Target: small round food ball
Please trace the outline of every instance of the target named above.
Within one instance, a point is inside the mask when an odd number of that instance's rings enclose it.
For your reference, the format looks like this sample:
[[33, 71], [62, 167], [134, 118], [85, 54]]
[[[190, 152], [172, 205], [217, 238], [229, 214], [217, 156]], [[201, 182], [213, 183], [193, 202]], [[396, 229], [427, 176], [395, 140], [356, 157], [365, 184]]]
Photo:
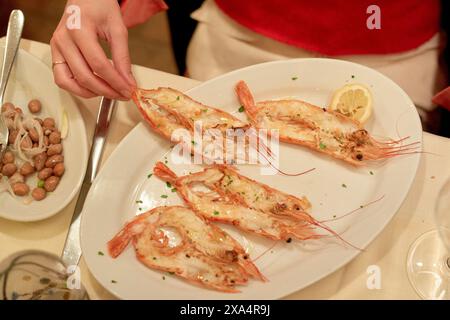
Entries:
[[62, 152], [62, 144], [53, 144], [48, 148], [47, 153], [48, 156], [52, 156], [56, 154], [61, 154]]
[[25, 136], [20, 144], [21, 148], [30, 149], [32, 148], [33, 144], [33, 143], [30, 137], [28, 136], [26, 136], [26, 138]]
[[54, 168], [53, 169], [53, 174], [56, 176], [61, 177], [64, 173], [65, 172], [65, 168], [64, 163], [61, 162], [61, 163], [56, 164]]
[[34, 128], [30, 128], [28, 132], [29, 136], [33, 142], [38, 142], [39, 140], [39, 135], [36, 129]]
[[14, 183], [16, 184], [12, 185], [12, 189], [15, 195], [20, 196], [24, 196], [28, 194], [29, 192], [29, 186], [25, 183]]
[[48, 158], [46, 162], [45, 163], [45, 167], [49, 168], [53, 168], [56, 164], [64, 161], [64, 157], [61, 155], [59, 153]]
[[23, 176], [27, 176], [35, 172], [35, 169], [33, 165], [29, 162], [25, 162], [22, 166], [19, 171]]
[[60, 178], [55, 176], [50, 176], [52, 177], [47, 178], [44, 183], [44, 188], [47, 192], [51, 192], [54, 191], [59, 183]]
[[40, 171], [41, 170], [44, 168], [47, 158], [47, 155], [45, 151], [41, 153], [36, 155], [33, 159], [36, 170]]
[[34, 200], [39, 201], [43, 200], [46, 196], [46, 192], [44, 188], [43, 188], [38, 187], [33, 189], [31, 194]]
[[49, 128], [54, 128], [55, 126], [55, 120], [53, 118], [49, 117], [43, 120], [43, 127], [46, 128], [51, 129]]
[[51, 133], [50, 132], [49, 139], [50, 144], [59, 144], [61, 141], [61, 136], [60, 132], [56, 131], [55, 131]]
[[38, 179], [44, 181], [52, 175], [53, 171], [53, 169], [51, 168], [44, 168], [38, 172]]
[[1, 108], [1, 112], [4, 112], [11, 111], [15, 110], [15, 106], [11, 103], [9, 102], [7, 102], [3, 104]]
[[32, 99], [28, 104], [28, 108], [31, 113], [37, 113], [41, 111], [42, 106], [40, 100], [36, 99]]
[[15, 159], [15, 158], [14, 154], [10, 151], [6, 151], [3, 156], [2, 161], [3, 164], [12, 163], [14, 163]]
[[14, 130], [10, 130], [8, 139], [8, 143], [11, 145], [14, 144], [14, 143], [16, 139], [18, 134], [18, 130], [12, 129]]
[[17, 166], [13, 163], [8, 163], [4, 165], [2, 169], [2, 174], [8, 177], [12, 176], [17, 170]]

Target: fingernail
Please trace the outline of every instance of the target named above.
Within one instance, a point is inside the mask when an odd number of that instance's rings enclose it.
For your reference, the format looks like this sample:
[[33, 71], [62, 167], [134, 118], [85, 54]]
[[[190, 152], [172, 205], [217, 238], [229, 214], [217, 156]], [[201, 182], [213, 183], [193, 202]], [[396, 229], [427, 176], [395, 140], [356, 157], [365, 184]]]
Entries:
[[131, 92], [128, 90], [124, 90], [120, 91], [121, 95], [126, 98], [129, 99], [131, 98]]

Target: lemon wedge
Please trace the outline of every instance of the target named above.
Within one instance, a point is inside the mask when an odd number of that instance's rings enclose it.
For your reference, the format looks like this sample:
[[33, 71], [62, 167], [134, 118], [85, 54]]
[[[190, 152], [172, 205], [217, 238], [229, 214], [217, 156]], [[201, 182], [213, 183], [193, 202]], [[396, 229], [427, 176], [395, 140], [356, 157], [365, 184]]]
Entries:
[[336, 111], [350, 118], [358, 121], [361, 123], [365, 123], [370, 117], [372, 113], [372, 95], [369, 89], [365, 86], [361, 84], [348, 84], [337, 90], [335, 92], [333, 96], [331, 104], [329, 108], [331, 110]]

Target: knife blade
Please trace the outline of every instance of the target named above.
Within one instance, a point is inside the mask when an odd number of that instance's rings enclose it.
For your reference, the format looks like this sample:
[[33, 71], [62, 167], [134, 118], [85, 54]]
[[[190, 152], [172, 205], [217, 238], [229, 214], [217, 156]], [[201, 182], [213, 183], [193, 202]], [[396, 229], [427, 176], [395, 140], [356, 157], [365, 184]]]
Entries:
[[111, 119], [115, 106], [116, 101], [103, 97], [101, 100], [96, 122], [91, 149], [88, 160], [87, 168], [74, 211], [61, 258], [66, 266], [70, 266], [77, 265], [81, 257], [80, 228], [81, 212], [82, 212], [85, 200], [93, 181], [97, 174], [101, 159]]

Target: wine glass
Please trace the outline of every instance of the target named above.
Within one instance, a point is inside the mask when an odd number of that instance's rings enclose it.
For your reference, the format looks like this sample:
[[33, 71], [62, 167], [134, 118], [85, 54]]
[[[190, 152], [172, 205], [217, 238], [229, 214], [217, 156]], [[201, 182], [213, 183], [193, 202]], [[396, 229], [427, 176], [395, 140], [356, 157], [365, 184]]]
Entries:
[[441, 189], [439, 194], [434, 213], [437, 229], [432, 230], [425, 233], [416, 240], [410, 247], [407, 259], [407, 271], [410, 282], [415, 290], [421, 298], [433, 300], [450, 300], [450, 180], [448, 180]]
[[59, 257], [53, 254], [38, 250], [25, 250], [13, 254], [4, 260], [0, 262], [0, 300], [80, 300], [89, 299], [86, 292], [80, 281], [79, 286], [72, 287], [73, 283], [67, 274], [65, 265]]

